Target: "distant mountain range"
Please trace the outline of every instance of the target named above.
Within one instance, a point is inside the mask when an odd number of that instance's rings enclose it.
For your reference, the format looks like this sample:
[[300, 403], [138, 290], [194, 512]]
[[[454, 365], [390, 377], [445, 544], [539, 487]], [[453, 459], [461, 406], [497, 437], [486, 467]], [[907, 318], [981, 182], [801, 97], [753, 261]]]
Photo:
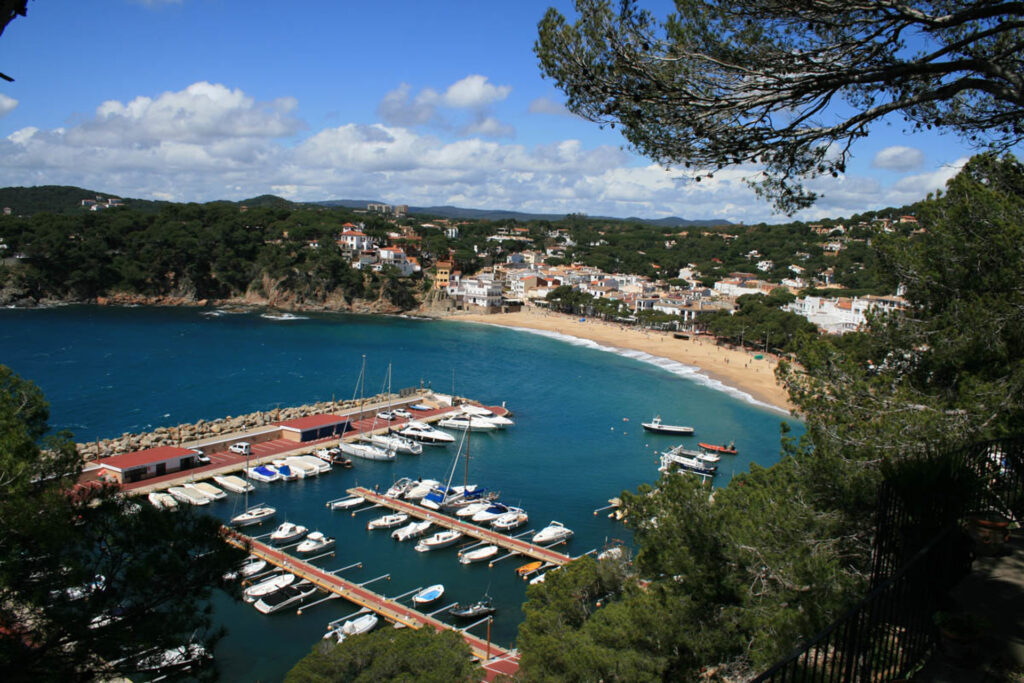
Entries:
[[[123, 199], [126, 207], [147, 211], [154, 211], [173, 202], [126, 198], [111, 194], [72, 186], [50, 186], [0, 188], [0, 207], [9, 207], [13, 215], [24, 215], [42, 212], [63, 213], [82, 210], [82, 200], [93, 200], [113, 198]], [[527, 213], [508, 210], [485, 210], [446, 206], [417, 207], [409, 205], [408, 212], [413, 215], [453, 219], [501, 221], [508, 220], [525, 221], [542, 220], [555, 222], [568, 218], [566, 214]], [[385, 203], [378, 200], [361, 200], [339, 199], [315, 202], [295, 202], [273, 195], [262, 195], [230, 203], [252, 207], [267, 206], [316, 206], [364, 209], [371, 203]], [[669, 227], [708, 226], [725, 226], [732, 224], [728, 221], [718, 219], [706, 220], [691, 220], [675, 217], [657, 219], [627, 218], [588, 215], [585, 219], [600, 221], [627, 221]]]

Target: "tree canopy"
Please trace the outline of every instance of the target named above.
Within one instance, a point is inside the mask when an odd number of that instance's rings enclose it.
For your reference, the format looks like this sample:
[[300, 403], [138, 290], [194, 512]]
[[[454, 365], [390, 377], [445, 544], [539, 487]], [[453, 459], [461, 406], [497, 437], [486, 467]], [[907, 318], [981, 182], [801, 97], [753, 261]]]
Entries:
[[703, 172], [746, 163], [764, 170], [748, 182], [788, 213], [812, 204], [817, 195], [803, 187], [803, 179], [844, 172], [853, 142], [868, 135], [872, 124], [892, 115], [902, 117], [908, 129], [937, 128], [952, 131], [970, 142], [1004, 150], [1024, 139], [1024, 75], [1024, 6], [999, 0], [898, 0], [866, 3], [855, 0], [676, 0], [676, 12], [661, 22], [632, 0], [624, 0], [614, 9], [610, 0], [577, 0], [578, 21], [571, 24], [553, 8], [542, 19], [535, 48], [543, 73], [567, 94], [567, 108], [592, 121], [616, 126], [637, 151], [667, 165], [695, 166]]

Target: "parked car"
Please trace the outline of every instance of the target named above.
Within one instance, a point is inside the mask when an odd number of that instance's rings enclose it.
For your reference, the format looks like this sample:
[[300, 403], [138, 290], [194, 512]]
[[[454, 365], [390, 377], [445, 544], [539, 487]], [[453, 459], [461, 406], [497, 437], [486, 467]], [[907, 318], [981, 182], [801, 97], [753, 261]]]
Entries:
[[211, 463], [211, 459], [202, 451], [198, 451], [195, 457], [196, 462], [201, 465], [206, 465]]
[[388, 421], [394, 420], [396, 416], [393, 412], [389, 411], [384, 411], [379, 413], [378, 413], [376, 417], [383, 420]]
[[251, 445], [247, 442], [239, 442], [232, 444], [229, 448], [230, 451], [238, 454], [247, 455], [251, 454]]
[[412, 413], [407, 410], [403, 409], [396, 409], [391, 412], [397, 417], [408, 419], [412, 419]]

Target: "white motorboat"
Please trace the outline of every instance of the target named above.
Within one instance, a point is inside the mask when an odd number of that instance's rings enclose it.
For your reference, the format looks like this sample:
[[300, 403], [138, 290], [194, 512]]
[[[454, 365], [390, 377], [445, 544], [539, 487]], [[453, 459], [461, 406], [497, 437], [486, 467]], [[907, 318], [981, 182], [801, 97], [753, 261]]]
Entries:
[[295, 552], [301, 554], [309, 554], [326, 550], [335, 546], [335, 539], [326, 535], [319, 531], [313, 531], [307, 535], [305, 539], [295, 547]]
[[426, 552], [450, 546], [457, 542], [461, 538], [463, 537], [463, 533], [459, 531], [450, 529], [438, 532], [431, 536], [420, 540], [415, 547], [415, 550], [419, 552]]
[[193, 483], [186, 483], [184, 486], [193, 490], [205, 496], [211, 500], [220, 500], [226, 498], [226, 493], [222, 490], [215, 486], [206, 482], [197, 482]]
[[368, 439], [370, 443], [386, 450], [391, 450], [397, 453], [403, 453], [413, 455], [420, 455], [423, 451], [423, 446], [419, 443], [409, 438], [396, 433], [371, 435]]
[[178, 503], [174, 497], [166, 493], [158, 491], [152, 491], [147, 497], [150, 503], [159, 509], [177, 509]]
[[492, 431], [498, 428], [494, 423], [484, 418], [460, 413], [444, 418], [438, 422], [439, 426], [446, 428], [464, 431], [468, 429], [479, 432], [484, 431]]
[[276, 515], [276, 509], [267, 505], [256, 505], [239, 514], [232, 517], [230, 521], [231, 525], [238, 527], [244, 527], [259, 524]]
[[297, 584], [291, 585], [258, 600], [254, 606], [259, 611], [265, 614], [271, 614], [297, 604], [316, 593], [318, 589], [316, 585], [308, 581], [303, 581]]
[[247, 578], [257, 574], [267, 567], [267, 563], [264, 559], [254, 556], [249, 556], [245, 562], [241, 566], [238, 571], [239, 578]]
[[342, 441], [339, 445], [342, 452], [349, 456], [370, 460], [383, 461], [393, 461], [396, 456], [394, 451], [384, 449], [369, 443], [353, 442], [346, 442]]
[[455, 441], [455, 437], [447, 433], [434, 428], [427, 424], [416, 420], [410, 422], [398, 431], [399, 436], [400, 435], [428, 445], [441, 446], [445, 446]]
[[332, 471], [332, 467], [329, 460], [322, 459], [313, 455], [302, 455], [298, 456], [291, 456], [304, 461], [308, 465], [317, 469], [318, 474], [324, 474]]
[[389, 529], [399, 526], [408, 520], [409, 515], [405, 513], [396, 513], [382, 516], [368, 522], [367, 527], [368, 530], [381, 529]]
[[324, 448], [318, 449], [313, 452], [313, 456], [332, 465], [336, 465], [346, 469], [352, 467], [352, 461], [344, 455], [340, 448], [336, 447]]
[[284, 463], [293, 471], [297, 472], [300, 478], [312, 478], [318, 476], [320, 472], [319, 464], [314, 464], [307, 462], [305, 456], [290, 456], [284, 459]]
[[256, 601], [263, 597], [292, 584], [296, 579], [296, 575], [286, 572], [274, 574], [246, 588], [243, 592], [243, 599], [247, 602], [251, 603]]
[[440, 598], [443, 594], [445, 590], [443, 584], [435, 584], [424, 589], [413, 595], [412, 600], [415, 604], [426, 604], [434, 601]]
[[280, 478], [285, 481], [293, 481], [302, 477], [303, 473], [292, 468], [282, 460], [274, 461], [274, 466]]
[[431, 522], [427, 521], [422, 521], [418, 522], [413, 522], [392, 532], [392, 538], [402, 542], [422, 535], [431, 526]]
[[213, 475], [213, 480], [222, 487], [227, 490], [236, 493], [244, 493], [255, 489], [251, 484], [236, 476], [232, 475]]
[[647, 431], [655, 433], [674, 435], [693, 435], [694, 431], [694, 427], [674, 425], [668, 425], [663, 423], [660, 415], [656, 415], [650, 422], [641, 423], [643, 428]]
[[528, 516], [526, 512], [520, 508], [511, 508], [510, 511], [503, 514], [491, 521], [491, 528], [501, 531], [509, 531], [517, 528], [528, 522]]
[[328, 506], [332, 509], [350, 509], [359, 506], [365, 502], [365, 498], [358, 496], [351, 496], [330, 502]]
[[404, 498], [415, 501], [420, 500], [426, 496], [433, 488], [440, 485], [439, 481], [431, 479], [418, 479], [413, 485], [404, 495]]
[[488, 409], [481, 406], [470, 404], [464, 404], [460, 406], [461, 412], [471, 415], [482, 418], [491, 422], [499, 429], [514, 425], [514, 421], [504, 416], [500, 416]]
[[706, 461], [700, 457], [698, 452], [676, 448], [662, 454], [660, 461], [659, 471], [664, 474], [680, 469], [706, 477], [713, 477], [717, 471], [717, 465]]
[[415, 482], [411, 479], [407, 477], [402, 477], [389, 487], [384, 496], [390, 498], [400, 498], [414, 486]]
[[491, 501], [481, 501], [477, 502], [474, 502], [464, 506], [456, 510], [455, 515], [459, 517], [470, 517], [486, 509], [492, 505]]
[[282, 544], [290, 542], [303, 536], [307, 531], [307, 527], [289, 522], [285, 521], [273, 532], [269, 535], [272, 543]]
[[561, 522], [553, 521], [548, 525], [532, 537], [532, 543], [539, 545], [547, 544], [565, 540], [573, 536], [573, 531], [564, 526]]
[[487, 545], [462, 552], [459, 556], [459, 562], [463, 564], [469, 564], [488, 560], [496, 556], [500, 550], [497, 545]]
[[247, 477], [254, 480], [269, 483], [281, 479], [281, 476], [273, 465], [261, 465], [254, 468], [247, 468], [246, 473]]
[[209, 504], [211, 499], [194, 490], [186, 488], [183, 486], [172, 486], [166, 491], [178, 501], [183, 503], [200, 506]]
[[513, 511], [513, 508], [498, 502], [494, 502], [483, 510], [479, 511], [472, 516], [472, 521], [485, 524], [489, 523], [508, 512]]
[[377, 626], [379, 622], [379, 617], [372, 612], [344, 622], [340, 627], [328, 632], [324, 637], [326, 639], [333, 637], [340, 643], [348, 637], [368, 632]]

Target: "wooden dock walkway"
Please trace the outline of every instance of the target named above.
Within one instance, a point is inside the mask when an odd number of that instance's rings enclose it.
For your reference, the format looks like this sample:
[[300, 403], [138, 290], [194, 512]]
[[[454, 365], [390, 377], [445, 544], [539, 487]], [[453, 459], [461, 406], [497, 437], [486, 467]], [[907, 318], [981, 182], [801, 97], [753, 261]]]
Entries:
[[389, 621], [417, 629], [429, 626], [439, 630], [448, 629], [458, 631], [489, 674], [487, 681], [495, 674], [512, 675], [518, 670], [518, 654], [439, 620], [361, 586], [229, 528], [224, 527], [223, 531], [227, 542], [237, 547], [249, 550], [252, 554], [301, 578], [306, 579], [320, 588], [380, 615]]
[[475, 525], [441, 513], [430, 510], [406, 501], [388, 497], [363, 487], [348, 489], [349, 494], [363, 497], [369, 502], [408, 514], [422, 520], [426, 520], [443, 527], [460, 531], [467, 536], [496, 545], [509, 551], [559, 566], [563, 566], [572, 560], [570, 556], [488, 529]]

